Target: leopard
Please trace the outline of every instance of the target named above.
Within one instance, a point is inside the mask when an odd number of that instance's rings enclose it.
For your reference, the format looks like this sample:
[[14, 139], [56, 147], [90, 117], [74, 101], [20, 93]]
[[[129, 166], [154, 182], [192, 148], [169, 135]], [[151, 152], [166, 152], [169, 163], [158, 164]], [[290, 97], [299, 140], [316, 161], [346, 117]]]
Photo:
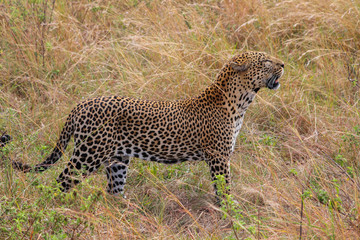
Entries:
[[10, 143], [11, 137], [11, 136], [5, 133], [3, 133], [0, 138], [0, 149], [3, 149], [6, 145], [9, 141]]
[[[17, 161], [12, 161], [13, 168], [23, 172], [43, 172], [55, 164], [62, 156], [71, 138], [75, 139], [73, 152], [65, 168], [56, 179], [62, 192], [67, 192], [89, 175], [97, 171], [102, 165], [105, 169], [107, 182], [106, 191], [112, 195], [124, 195], [124, 191], [130, 160], [136, 158], [166, 164], [174, 164], [189, 161], [197, 162], [205, 161], [209, 168], [212, 182], [214, 186], [215, 194], [219, 195], [216, 180], [220, 174], [225, 180], [226, 192], [230, 194], [230, 160], [235, 147], [236, 140], [242, 125], [245, 113], [260, 89], [265, 88], [275, 90], [280, 87], [279, 78], [284, 74], [284, 62], [263, 52], [248, 51], [240, 53], [224, 64], [214, 81], [196, 96], [174, 101], [155, 101], [119, 96], [100, 96], [79, 103], [69, 114], [57, 142], [50, 155], [42, 162], [33, 166]], [[7, 133], [0, 138], [3, 147], [11, 138]]]

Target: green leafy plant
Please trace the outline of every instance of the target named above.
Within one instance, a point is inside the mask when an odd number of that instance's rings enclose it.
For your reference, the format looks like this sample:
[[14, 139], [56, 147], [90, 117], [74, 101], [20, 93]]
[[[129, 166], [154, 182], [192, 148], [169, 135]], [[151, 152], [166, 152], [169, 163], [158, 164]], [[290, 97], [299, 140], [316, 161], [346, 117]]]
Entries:
[[[222, 212], [223, 219], [230, 219], [235, 237], [239, 240], [238, 233], [241, 229], [251, 235], [256, 235], [256, 229], [254, 225], [248, 223], [250, 220], [245, 218], [242, 213], [244, 211], [240, 207], [239, 203], [236, 201], [232, 195], [227, 193], [225, 177], [222, 175], [217, 175], [216, 180], [212, 182], [217, 185], [217, 193], [220, 198], [220, 208]], [[261, 221], [256, 216], [252, 216], [253, 220], [258, 223]], [[244, 238], [247, 239], [252, 239], [250, 238]]]

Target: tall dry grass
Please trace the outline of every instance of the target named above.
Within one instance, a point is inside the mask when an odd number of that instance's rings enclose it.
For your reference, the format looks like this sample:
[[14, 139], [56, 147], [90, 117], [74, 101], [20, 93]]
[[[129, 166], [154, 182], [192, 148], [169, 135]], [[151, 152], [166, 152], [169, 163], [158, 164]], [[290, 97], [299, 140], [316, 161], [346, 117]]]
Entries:
[[[77, 102], [90, 97], [104, 95], [122, 95], [155, 100], [175, 100], [195, 95], [213, 81], [220, 67], [229, 57], [246, 50], [264, 51], [285, 61], [285, 73], [279, 91], [262, 90], [248, 111], [232, 160], [233, 193], [242, 216], [232, 214], [227, 218], [214, 206], [210, 179], [206, 165], [186, 163], [180, 165], [168, 166], [133, 160], [126, 190], [128, 199], [114, 198], [104, 193], [105, 179], [102, 172], [89, 178], [75, 190], [75, 194], [62, 195], [50, 187], [71, 153], [69, 152], [59, 166], [39, 175], [15, 173], [5, 160], [0, 171], [0, 239], [63, 238], [90, 239], [212, 239], [261, 238], [280, 239], [306, 238], [356, 239], [360, 237], [359, 222], [359, 168], [360, 151], [359, 90], [360, 4], [359, 0], [313, 1], [136, 1], [19, 1], [2, 1], [0, 8], [1, 31], [0, 46], [0, 129], [9, 133], [14, 139], [4, 155], [33, 164], [40, 162], [54, 145], [67, 115]], [[234, 231], [233, 224], [242, 220], [244, 228]]]

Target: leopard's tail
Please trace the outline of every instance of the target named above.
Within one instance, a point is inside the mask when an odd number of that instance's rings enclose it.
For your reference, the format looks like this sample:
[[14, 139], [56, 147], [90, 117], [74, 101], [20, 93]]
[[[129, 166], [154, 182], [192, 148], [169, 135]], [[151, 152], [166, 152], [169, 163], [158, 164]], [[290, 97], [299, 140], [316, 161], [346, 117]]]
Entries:
[[[56, 144], [52, 152], [43, 162], [36, 165], [32, 167], [30, 165], [15, 161], [12, 161], [13, 168], [19, 170], [23, 172], [42, 172], [46, 170], [53, 165], [60, 159], [64, 152], [75, 130], [73, 118], [73, 114], [70, 114], [60, 135], [59, 139]], [[6, 142], [11, 141], [10, 140], [10, 136], [8, 134], [9, 138]], [[3, 145], [5, 146], [6, 143]]]
[[9, 141], [10, 143], [11, 138], [10, 135], [9, 135], [5, 133], [3, 133], [0, 138], [0, 149], [2, 149]]

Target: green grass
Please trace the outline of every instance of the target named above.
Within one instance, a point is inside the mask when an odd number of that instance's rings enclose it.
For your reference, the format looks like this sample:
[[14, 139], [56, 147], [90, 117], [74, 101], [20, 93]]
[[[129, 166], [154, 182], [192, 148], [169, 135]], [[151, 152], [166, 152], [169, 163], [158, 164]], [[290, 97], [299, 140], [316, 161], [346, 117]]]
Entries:
[[[360, 207], [359, 195], [360, 121], [359, 90], [360, 86], [360, 1], [341, 0], [243, 1], [81, 1], [19, 1], [3, 1], [0, 11], [0, 130], [12, 135], [13, 140], [4, 151], [0, 168], [0, 239], [233, 239], [295, 239], [301, 237], [305, 239], [360, 239], [359, 217]], [[12, 170], [7, 157], [32, 164], [41, 162], [54, 145], [67, 116], [78, 101], [92, 97], [104, 95], [121, 95], [154, 100], [173, 100], [186, 98], [197, 94], [213, 81], [220, 68], [232, 56], [246, 50], [264, 51], [283, 60], [285, 64], [285, 73], [281, 80], [281, 88], [277, 91], [262, 90], [247, 112], [232, 159], [232, 196], [225, 210], [215, 207], [211, 180], [205, 163], [186, 163], [170, 166], [133, 159], [125, 191], [128, 198], [110, 196], [104, 192], [106, 182], [103, 170], [86, 179], [71, 194], [62, 194], [56, 189], [55, 179], [62, 170], [71, 153], [70, 147], [57, 166], [41, 174], [23, 174]]]

